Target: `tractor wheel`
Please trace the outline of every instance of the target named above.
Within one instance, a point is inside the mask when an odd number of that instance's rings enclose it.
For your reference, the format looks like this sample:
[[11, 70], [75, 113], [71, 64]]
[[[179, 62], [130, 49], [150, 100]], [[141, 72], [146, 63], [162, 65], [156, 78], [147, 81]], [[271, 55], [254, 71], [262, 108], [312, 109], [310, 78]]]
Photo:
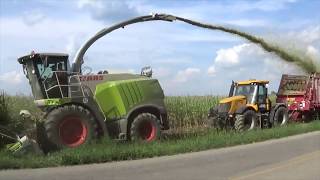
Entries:
[[254, 129], [257, 125], [257, 118], [256, 113], [252, 110], [248, 110], [241, 114], [236, 115], [235, 126], [235, 130], [239, 132], [249, 131], [250, 130]]
[[130, 129], [130, 140], [134, 141], [138, 140], [139, 141], [151, 142], [159, 138], [160, 136], [160, 126], [158, 118], [154, 115], [150, 113], [141, 113], [135, 118], [131, 124]]
[[284, 125], [288, 123], [289, 116], [288, 115], [288, 109], [285, 107], [280, 107], [276, 110], [275, 115], [273, 121], [273, 126], [275, 127]]
[[68, 106], [63, 106], [55, 109], [48, 113], [46, 121], [44, 123], [44, 132], [48, 142], [48, 144], [51, 144], [51, 148], [57, 149], [68, 148], [66, 147], [72, 148], [77, 147], [81, 145], [89, 142], [97, 137], [97, 124], [92, 114], [86, 109], [80, 106], [72, 105], [66, 105]]

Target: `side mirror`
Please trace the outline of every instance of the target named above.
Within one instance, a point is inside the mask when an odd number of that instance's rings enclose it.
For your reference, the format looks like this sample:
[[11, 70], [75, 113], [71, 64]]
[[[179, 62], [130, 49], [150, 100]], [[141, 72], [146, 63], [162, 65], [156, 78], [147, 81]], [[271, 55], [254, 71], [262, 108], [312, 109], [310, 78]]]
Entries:
[[152, 77], [152, 72], [153, 74], [152, 69], [150, 66], [145, 66], [147, 67], [143, 67], [141, 70], [141, 75], [144, 76], [148, 77]]

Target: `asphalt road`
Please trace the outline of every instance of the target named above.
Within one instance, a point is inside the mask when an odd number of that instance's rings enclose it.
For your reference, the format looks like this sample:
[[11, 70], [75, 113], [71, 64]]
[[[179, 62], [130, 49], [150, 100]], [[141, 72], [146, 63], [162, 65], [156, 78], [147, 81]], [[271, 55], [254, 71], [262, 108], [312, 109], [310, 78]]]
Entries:
[[273, 140], [264, 142], [206, 151], [170, 156], [139, 160], [116, 162], [101, 164], [85, 165], [69, 167], [48, 168], [20, 170], [10, 170], [0, 171], [0, 180], [7, 180], [15, 179], [28, 180], [61, 180], [65, 179], [76, 180], [100, 180], [104, 179], [109, 180], [125, 180], [129, 179], [136, 180], [158, 180], [169, 179], [196, 180], [229, 179], [239, 180], [242, 179], [279, 179], [284, 180], [289, 179], [306, 180], [311, 179], [320, 180], [320, 131], [301, 135], [294, 136], [277, 140]]

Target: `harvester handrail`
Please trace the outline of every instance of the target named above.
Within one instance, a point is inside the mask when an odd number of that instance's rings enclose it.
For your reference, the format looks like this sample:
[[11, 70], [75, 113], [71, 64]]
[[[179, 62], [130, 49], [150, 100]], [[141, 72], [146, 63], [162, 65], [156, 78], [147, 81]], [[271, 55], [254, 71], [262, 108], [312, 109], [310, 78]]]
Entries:
[[[48, 88], [46, 87], [46, 83], [45, 83], [50, 76], [48, 76], [43, 80], [43, 84], [44, 88], [47, 98], [50, 98], [48, 92], [53, 89], [58, 87], [61, 95], [61, 98], [68, 97], [72, 97], [72, 93], [71, 93], [66, 96], [64, 96], [63, 92], [61, 87], [69, 87], [70, 91], [71, 91], [71, 87], [80, 87], [81, 91], [81, 97], [83, 97], [85, 96], [82, 84], [79, 77], [79, 73], [75, 72], [61, 71], [53, 71], [49, 74], [55, 77], [57, 84], [52, 86]], [[76, 77], [78, 82], [79, 83], [75, 83], [69, 84], [71, 83], [63, 84], [62, 83], [61, 85], [60, 80], [58, 76], [57, 73], [67, 73], [68, 75], [68, 81], [70, 82], [70, 79]], [[72, 91], [73, 92], [79, 92], [77, 91]]]

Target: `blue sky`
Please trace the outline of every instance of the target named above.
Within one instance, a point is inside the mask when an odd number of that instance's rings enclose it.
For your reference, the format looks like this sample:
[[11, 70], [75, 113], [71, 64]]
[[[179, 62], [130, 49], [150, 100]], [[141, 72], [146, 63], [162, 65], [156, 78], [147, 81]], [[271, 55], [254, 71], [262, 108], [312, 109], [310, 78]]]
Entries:
[[[0, 88], [12, 94], [19, 93], [30, 94], [30, 89], [20, 66], [17, 62], [17, 58], [27, 54], [34, 50], [38, 52], [61, 52], [70, 54], [70, 61], [77, 50], [88, 38], [101, 29], [126, 19], [155, 12], [172, 14], [209, 23], [223, 25], [257, 35], [271, 42], [276, 43], [289, 49], [298, 49], [302, 55], [312, 57], [316, 62], [320, 61], [320, 1], [314, 0], [281, 0], [239, 1], [187, 1], [179, 0], [149, 1], [145, 0], [131, 1], [73, 0], [68, 1], [48, 0], [0, 0]], [[85, 57], [85, 65], [91, 67], [94, 72], [105, 69], [115, 73], [122, 72], [139, 73], [142, 66], [151, 65], [154, 72], [154, 77], [159, 79], [166, 95], [202, 95], [207, 94], [222, 95], [227, 93], [231, 80], [258, 79], [267, 79], [271, 81], [270, 90], [277, 90], [282, 73], [301, 74], [301, 70], [293, 65], [284, 63], [273, 54], [266, 53], [261, 48], [238, 37], [218, 31], [211, 31], [176, 22], [148, 22], [133, 25], [111, 33], [96, 42], [88, 51]]]

